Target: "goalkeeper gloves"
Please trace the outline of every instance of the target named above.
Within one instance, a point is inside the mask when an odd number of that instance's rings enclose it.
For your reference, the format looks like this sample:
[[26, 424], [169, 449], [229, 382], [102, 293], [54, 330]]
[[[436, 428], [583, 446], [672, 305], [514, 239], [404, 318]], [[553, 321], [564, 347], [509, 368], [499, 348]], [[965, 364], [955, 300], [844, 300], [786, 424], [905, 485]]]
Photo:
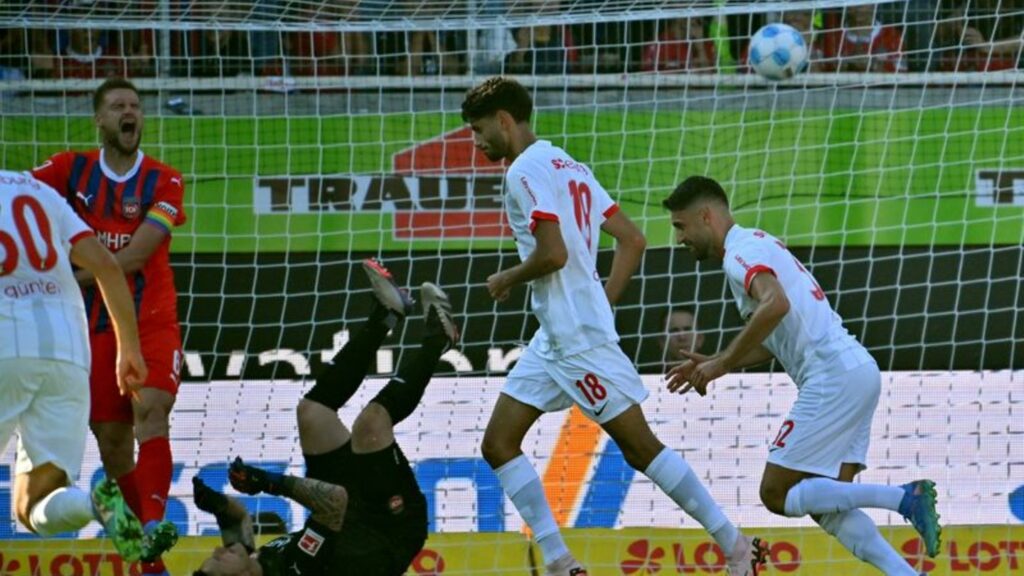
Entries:
[[196, 506], [203, 511], [218, 516], [224, 513], [228, 507], [228, 498], [223, 494], [207, 486], [197, 475], [192, 478], [193, 492], [193, 499]]
[[277, 495], [281, 493], [284, 475], [280, 473], [276, 473], [245, 464], [240, 457], [236, 457], [229, 468], [229, 483], [238, 491], [252, 496], [263, 492], [273, 495]]

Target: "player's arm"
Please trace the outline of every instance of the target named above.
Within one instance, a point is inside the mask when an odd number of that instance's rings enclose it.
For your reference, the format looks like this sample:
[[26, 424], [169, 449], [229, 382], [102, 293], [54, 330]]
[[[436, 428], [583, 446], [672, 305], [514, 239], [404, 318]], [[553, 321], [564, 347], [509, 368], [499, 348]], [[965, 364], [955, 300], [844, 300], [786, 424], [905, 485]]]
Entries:
[[745, 366], [742, 361], [759, 359], [758, 347], [763, 349], [762, 343], [779, 324], [789, 311], [790, 304], [782, 286], [771, 271], [762, 271], [751, 279], [749, 292], [752, 298], [758, 302], [746, 325], [727, 347], [719, 354], [728, 372]]
[[147, 371], [140, 347], [134, 303], [126, 282], [124, 272], [113, 255], [101, 245], [95, 237], [90, 235], [75, 242], [70, 252], [71, 261], [83, 270], [87, 271], [96, 279], [113, 322], [118, 346], [117, 376], [118, 384], [122, 394], [127, 394], [138, 390], [146, 380]]
[[542, 277], [562, 269], [568, 260], [568, 252], [557, 221], [543, 220], [535, 220], [536, 225], [533, 232], [537, 242], [536, 248], [524, 261], [517, 265], [492, 275], [488, 279], [488, 289], [492, 297], [500, 301], [506, 299], [510, 290], [514, 287]]
[[[164, 240], [168, 232], [159, 225], [144, 221], [137, 229], [128, 243], [114, 255], [125, 275], [132, 274], [142, 269], [152, 255]], [[80, 285], [85, 286], [91, 285], [95, 281], [95, 277], [89, 270], [81, 269], [76, 271], [75, 276]]]
[[206, 485], [199, 477], [195, 476], [192, 480], [194, 502], [199, 509], [214, 515], [221, 532], [222, 541], [225, 547], [229, 547], [237, 543], [242, 545], [250, 552], [255, 551], [255, 544], [252, 518], [241, 501], [216, 491]]
[[616, 239], [616, 247], [609, 276], [605, 284], [605, 292], [611, 305], [615, 305], [621, 297], [635, 272], [639, 268], [643, 254], [646, 248], [646, 238], [640, 229], [633, 223], [631, 219], [620, 211], [616, 211], [601, 226], [602, 231], [611, 235]]
[[747, 324], [725, 349], [714, 356], [698, 358], [690, 356], [690, 360], [670, 371], [668, 379], [668, 388], [670, 392], [685, 393], [692, 389], [702, 396], [706, 394], [707, 387], [710, 382], [736, 369], [771, 358], [762, 344], [789, 311], [790, 304], [781, 285], [769, 269], [756, 274], [750, 282], [749, 294], [758, 303]]
[[774, 359], [774, 355], [766, 348], [761, 343], [754, 347], [744, 356], [737, 361], [731, 370], [736, 370], [754, 366], [770, 361]]
[[238, 491], [252, 495], [264, 492], [269, 494], [287, 497], [305, 506], [311, 513], [311, 519], [331, 530], [340, 531], [348, 502], [348, 491], [342, 486], [310, 478], [297, 477], [267, 471], [257, 467], [246, 465], [240, 458], [236, 458], [230, 467], [229, 478], [231, 485]]

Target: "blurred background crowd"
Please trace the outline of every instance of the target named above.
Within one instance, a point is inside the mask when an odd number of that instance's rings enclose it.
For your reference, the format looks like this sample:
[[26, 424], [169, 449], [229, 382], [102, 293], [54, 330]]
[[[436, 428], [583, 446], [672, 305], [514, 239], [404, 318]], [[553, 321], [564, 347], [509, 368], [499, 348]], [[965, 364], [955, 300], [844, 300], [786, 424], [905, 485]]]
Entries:
[[[861, 5], [844, 8], [660, 20], [474, 29], [355, 31], [248, 30], [240, 28], [175, 30], [163, 35], [153, 30], [0, 28], [0, 79], [97, 78], [113, 75], [144, 77], [168, 74], [181, 77], [392, 75], [422, 76], [474, 73], [555, 74], [634, 73], [648, 72], [745, 73], [748, 37], [767, 22], [786, 22], [802, 32], [811, 49], [811, 72], [855, 72], [992, 71], [1024, 67], [1024, 0], [908, 0], [877, 5]], [[445, 4], [424, 0], [391, 4], [390, 0], [326, 0], [314, 4], [303, 2], [302, 16], [323, 24], [403, 18], [438, 18]], [[236, 14], [227, 12], [235, 3], [212, 0], [170, 0], [172, 15], [214, 22]], [[518, 0], [507, 6], [505, 0], [476, 0], [480, 15], [559, 11], [558, 0]], [[251, 24], [278, 20], [296, 4], [287, 0], [252, 0], [244, 19]], [[56, 11], [85, 4], [93, 15], [103, 0], [51, 0]], [[132, 10], [150, 10], [157, 18], [157, 0], [138, 0]], [[167, 55], [168, 71], [157, 70], [158, 53]]]

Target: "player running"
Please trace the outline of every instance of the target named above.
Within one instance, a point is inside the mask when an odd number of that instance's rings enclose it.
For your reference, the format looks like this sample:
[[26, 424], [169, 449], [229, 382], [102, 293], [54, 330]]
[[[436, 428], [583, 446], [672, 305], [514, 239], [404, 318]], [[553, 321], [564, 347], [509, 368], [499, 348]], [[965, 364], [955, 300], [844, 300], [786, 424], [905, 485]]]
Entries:
[[[726, 555], [732, 576], [755, 574], [765, 555], [764, 543], [744, 536], [726, 517], [683, 457], [662, 444], [650, 430], [640, 405], [648, 394], [634, 366], [620, 349], [611, 306], [618, 301], [639, 264], [646, 244], [644, 236], [616, 205], [587, 166], [572, 159], [564, 150], [536, 138], [529, 125], [533, 104], [525, 88], [510, 78], [494, 77], [469, 91], [462, 105], [462, 118], [472, 126], [475, 144], [491, 161], [511, 161], [505, 177], [507, 213], [523, 263], [491, 275], [487, 287], [494, 299], [503, 301], [513, 287], [528, 283], [532, 288], [532, 306], [541, 326], [508, 377], [485, 432], [481, 453], [498, 475], [502, 487], [533, 532], [551, 576], [579, 576], [587, 573], [566, 547], [546, 498], [539, 476], [520, 448], [523, 438], [542, 413], [566, 409], [575, 404], [614, 439], [629, 464], [646, 475], [710, 533]], [[603, 286], [595, 265], [601, 230], [616, 238], [617, 246], [609, 278]]]
[[880, 393], [880, 372], [875, 360], [845, 328], [813, 276], [777, 239], [763, 231], [743, 228], [734, 222], [725, 193], [717, 181], [695, 175], [682, 182], [662, 204], [670, 212], [677, 242], [686, 246], [698, 260], [722, 259], [727, 281], [746, 326], [725, 349], [712, 356], [688, 353], [689, 360], [669, 371], [668, 390], [681, 393], [693, 390], [703, 396], [710, 382], [734, 370], [777, 359], [798, 386], [798, 397], [771, 446], [760, 489], [761, 500], [771, 512], [789, 517], [810, 516], [857, 557], [889, 575], [915, 575], [916, 571], [884, 540], [870, 517], [859, 508], [883, 508], [901, 513], [923, 537], [929, 557], [939, 552], [940, 538], [934, 483], [925, 479], [898, 486], [851, 483], [855, 475], [865, 469], [872, 419]]
[[368, 321], [335, 357], [297, 407], [300, 445], [305, 457], [307, 477], [301, 478], [266, 471], [235, 460], [228, 475], [233, 488], [248, 494], [266, 493], [288, 497], [307, 507], [312, 514], [302, 529], [255, 549], [251, 519], [243, 504], [206, 486], [197, 476], [193, 481], [196, 506], [216, 516], [224, 546], [216, 549], [195, 574], [199, 576], [254, 575], [401, 576], [422, 548], [427, 536], [426, 500], [419, 488], [410, 465], [394, 438], [393, 427], [410, 415], [419, 403], [443, 352], [458, 342], [459, 335], [446, 294], [433, 284], [424, 283], [420, 289], [426, 326], [421, 348], [401, 364], [397, 374], [359, 414], [350, 433], [336, 413], [353, 396], [360, 386], [385, 336], [413, 310], [413, 300], [395, 284], [391, 274], [372, 259], [363, 262], [377, 299]]
[[19, 434], [14, 495], [16, 515], [22, 525], [42, 537], [80, 529], [94, 519], [100, 520], [121, 555], [133, 562], [141, 555], [142, 527], [122, 498], [116, 482], [102, 481], [90, 496], [72, 484], [79, 476], [86, 440], [89, 403], [88, 381], [90, 358], [87, 325], [82, 301], [70, 264], [91, 271], [110, 306], [117, 350], [116, 381], [120, 395], [135, 394], [148, 374], [139, 346], [134, 308], [122, 271], [113, 256], [98, 243], [90, 229], [54, 190], [24, 173], [0, 171], [0, 382], [0, 453], [5, 449], [13, 433]]
[[[114, 254], [127, 276], [138, 314], [139, 337], [150, 376], [134, 399], [119, 394], [114, 373], [116, 348], [107, 305], [96, 290], [93, 275], [86, 270], [75, 272], [85, 298], [93, 357], [90, 422], [107, 476], [116, 479], [127, 501], [145, 525], [147, 535], [142, 573], [161, 574], [166, 572], [159, 555], [175, 543], [177, 535], [174, 525], [163, 520], [172, 475], [172, 460], [169, 439], [169, 415], [176, 398], [182, 354], [173, 274], [169, 261], [170, 231], [185, 222], [181, 173], [143, 154], [139, 147], [145, 122], [138, 92], [128, 80], [111, 77], [98, 88], [93, 99], [95, 120], [103, 145], [94, 151], [58, 153], [34, 170], [34, 175], [58, 191]], [[138, 443], [138, 464], [133, 457], [136, 439]]]

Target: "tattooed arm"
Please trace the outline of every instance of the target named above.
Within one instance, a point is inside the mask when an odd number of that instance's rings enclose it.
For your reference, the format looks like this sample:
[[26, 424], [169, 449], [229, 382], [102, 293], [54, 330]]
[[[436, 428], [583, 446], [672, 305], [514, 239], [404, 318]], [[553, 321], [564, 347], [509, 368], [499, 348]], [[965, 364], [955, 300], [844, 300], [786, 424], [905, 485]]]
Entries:
[[311, 518], [315, 521], [334, 531], [340, 531], [343, 521], [348, 501], [348, 495], [346, 489], [342, 486], [314, 479], [289, 476], [283, 476], [280, 494], [290, 498], [303, 505], [312, 512]]
[[343, 486], [309, 478], [302, 478], [269, 471], [246, 464], [240, 458], [236, 458], [229, 470], [229, 481], [235, 489], [247, 494], [258, 494], [262, 492], [289, 497], [312, 511], [312, 519], [332, 530], [340, 531], [348, 502], [348, 493]]

